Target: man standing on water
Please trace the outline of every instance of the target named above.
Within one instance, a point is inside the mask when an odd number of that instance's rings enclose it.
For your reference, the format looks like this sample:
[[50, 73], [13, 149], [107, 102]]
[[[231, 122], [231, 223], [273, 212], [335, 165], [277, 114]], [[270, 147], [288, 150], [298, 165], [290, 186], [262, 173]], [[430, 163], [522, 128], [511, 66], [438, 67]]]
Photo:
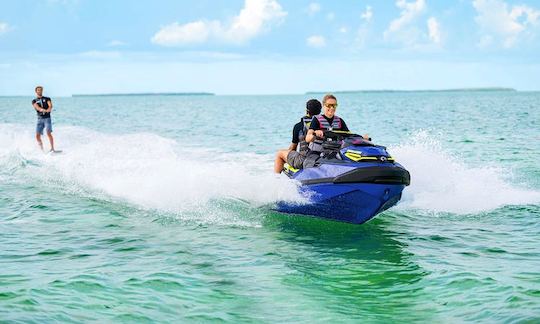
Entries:
[[37, 113], [36, 138], [39, 146], [43, 151], [43, 144], [41, 138], [44, 128], [46, 128], [47, 135], [51, 146], [50, 152], [55, 152], [54, 145], [54, 140], [52, 134], [52, 125], [50, 113], [51, 113], [53, 107], [51, 99], [42, 95], [43, 91], [43, 87], [38, 85], [35, 89], [37, 96], [36, 98], [32, 100], [32, 105]]

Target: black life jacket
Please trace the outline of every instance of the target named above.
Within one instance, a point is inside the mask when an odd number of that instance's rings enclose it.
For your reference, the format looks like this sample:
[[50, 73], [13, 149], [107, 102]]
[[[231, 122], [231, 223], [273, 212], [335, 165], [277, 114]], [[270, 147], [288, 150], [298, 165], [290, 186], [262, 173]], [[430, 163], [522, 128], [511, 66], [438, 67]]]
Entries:
[[301, 118], [301, 122], [303, 123], [303, 128], [299, 133], [299, 142], [297, 146], [297, 151], [301, 153], [307, 153], [308, 149], [308, 144], [305, 140], [308, 131], [311, 123], [312, 118], [307, 116], [305, 116]]

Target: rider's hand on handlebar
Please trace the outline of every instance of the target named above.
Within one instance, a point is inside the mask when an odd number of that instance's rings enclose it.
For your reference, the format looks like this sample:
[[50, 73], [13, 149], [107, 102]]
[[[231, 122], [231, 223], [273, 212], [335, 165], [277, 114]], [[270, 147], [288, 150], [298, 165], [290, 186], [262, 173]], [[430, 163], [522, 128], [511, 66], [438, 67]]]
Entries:
[[322, 130], [315, 130], [314, 132], [317, 137], [322, 138], [324, 137], [324, 134]]

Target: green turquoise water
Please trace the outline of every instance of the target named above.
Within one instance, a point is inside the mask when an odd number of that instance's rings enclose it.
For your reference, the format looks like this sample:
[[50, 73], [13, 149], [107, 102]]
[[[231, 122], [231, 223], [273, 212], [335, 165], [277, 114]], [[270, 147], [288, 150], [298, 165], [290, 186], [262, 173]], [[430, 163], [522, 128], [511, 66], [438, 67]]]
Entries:
[[540, 322], [540, 92], [475, 92], [419, 93], [370, 93], [341, 95], [337, 112], [355, 132], [369, 133], [376, 142], [387, 146], [390, 153], [411, 172], [412, 184], [406, 188], [400, 204], [360, 226], [274, 212], [271, 205], [280, 200], [300, 200], [294, 184], [271, 173], [275, 149], [288, 147], [292, 125], [301, 117], [307, 96], [155, 96], [54, 98], [53, 118], [57, 148], [65, 151], [59, 155], [45, 155], [37, 149], [34, 138], [35, 116], [28, 97], [0, 98], [0, 321], [45, 322], [196, 322], [217, 321], [240, 322], [460, 322]]

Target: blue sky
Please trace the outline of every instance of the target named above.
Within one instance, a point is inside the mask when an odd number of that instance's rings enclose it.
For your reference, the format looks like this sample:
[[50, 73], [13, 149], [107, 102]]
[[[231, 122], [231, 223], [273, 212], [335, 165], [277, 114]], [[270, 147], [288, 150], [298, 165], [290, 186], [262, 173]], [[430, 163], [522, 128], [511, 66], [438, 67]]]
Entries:
[[250, 94], [301, 93], [308, 91], [371, 89], [433, 89], [494, 86], [512, 87], [522, 90], [540, 90], [540, 0], [466, 0], [444, 1], [427, 0], [367, 1], [362, 0], [320, 1], [289, 0], [165, 1], [26, 0], [12, 1], [3, 0], [0, 4], [0, 95], [31, 95], [36, 84], [44, 85], [48, 94], [57, 96], [78, 93], [159, 92], [211, 91], [220, 94]]

